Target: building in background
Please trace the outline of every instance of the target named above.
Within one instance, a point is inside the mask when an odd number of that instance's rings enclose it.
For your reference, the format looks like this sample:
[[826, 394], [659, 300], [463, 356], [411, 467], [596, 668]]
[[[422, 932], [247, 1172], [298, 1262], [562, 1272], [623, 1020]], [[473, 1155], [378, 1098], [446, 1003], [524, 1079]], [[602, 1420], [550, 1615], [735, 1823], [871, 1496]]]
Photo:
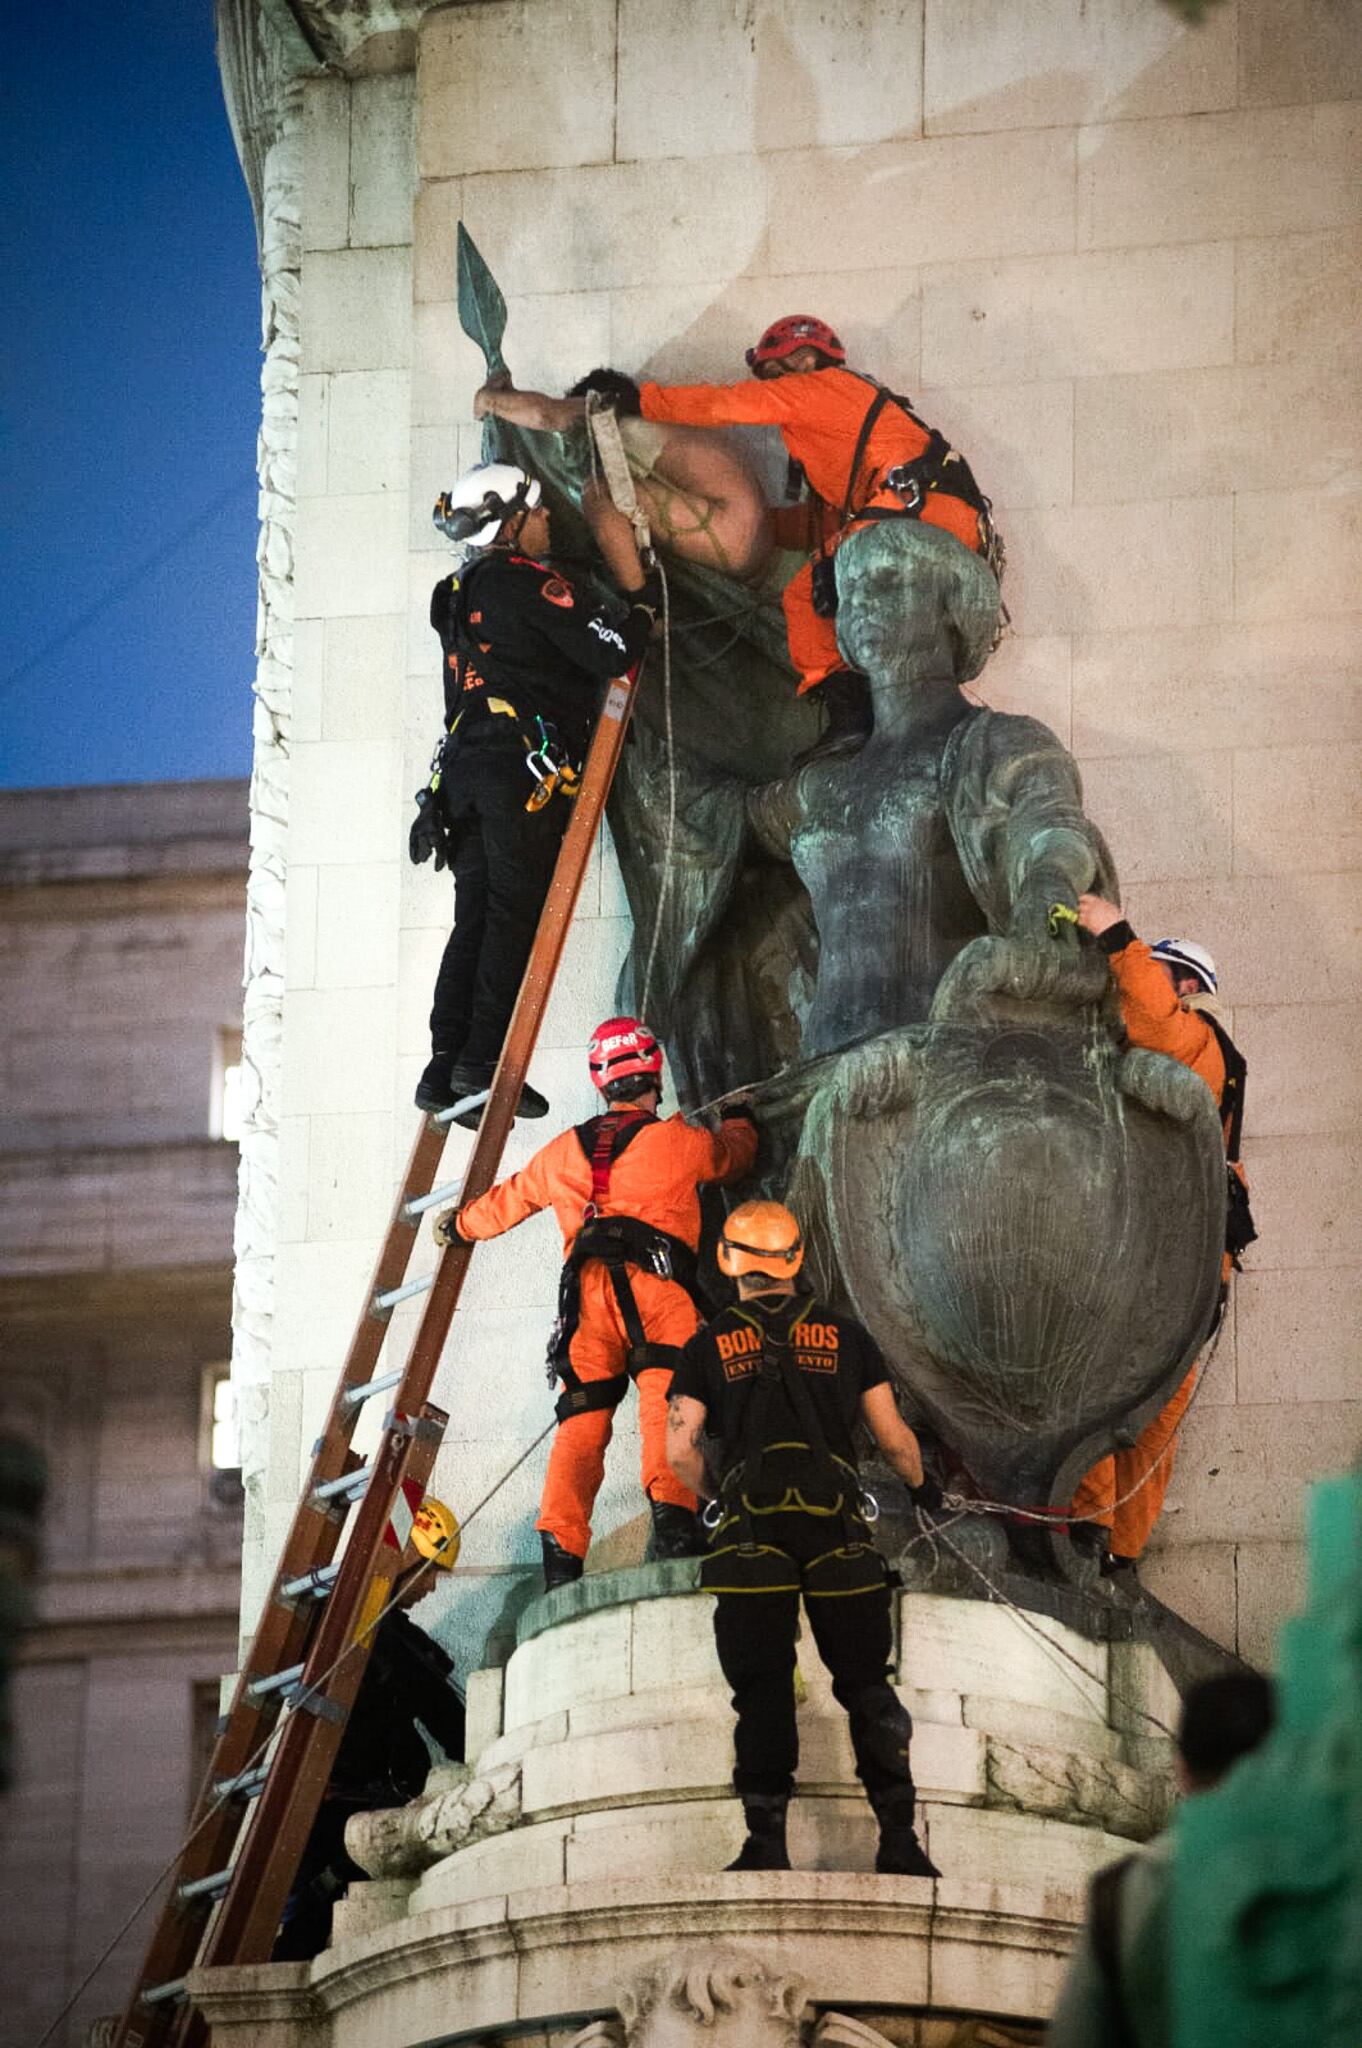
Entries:
[[[24, 1644], [14, 1687], [16, 1781], [0, 1812], [0, 2043], [33, 2043], [179, 1843], [216, 1719], [219, 1675], [234, 1665], [243, 1500], [227, 1376], [237, 1152], [231, 1116], [240, 1049], [242, 929], [247, 853], [247, 785], [236, 781], [0, 793], [0, 1427], [40, 1446], [50, 1467], [36, 1625]], [[78, 2042], [91, 2015], [118, 2004], [147, 1929], [138, 1924], [54, 2039]]]

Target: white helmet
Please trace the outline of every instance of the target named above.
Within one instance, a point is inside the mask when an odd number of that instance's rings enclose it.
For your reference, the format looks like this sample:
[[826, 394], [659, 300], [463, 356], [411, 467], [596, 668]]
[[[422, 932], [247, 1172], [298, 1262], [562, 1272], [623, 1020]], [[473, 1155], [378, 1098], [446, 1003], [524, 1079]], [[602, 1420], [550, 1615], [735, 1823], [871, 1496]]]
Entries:
[[473, 548], [487, 547], [495, 540], [504, 522], [518, 511], [530, 511], [541, 503], [542, 491], [539, 481], [517, 465], [499, 461], [478, 464], [437, 500], [432, 516], [435, 527], [450, 539]]
[[1178, 938], [1160, 939], [1150, 949], [1153, 957], [1169, 966], [1197, 976], [1208, 993], [1215, 994], [1218, 987], [1217, 974], [1214, 960], [1208, 951], [1195, 943]]

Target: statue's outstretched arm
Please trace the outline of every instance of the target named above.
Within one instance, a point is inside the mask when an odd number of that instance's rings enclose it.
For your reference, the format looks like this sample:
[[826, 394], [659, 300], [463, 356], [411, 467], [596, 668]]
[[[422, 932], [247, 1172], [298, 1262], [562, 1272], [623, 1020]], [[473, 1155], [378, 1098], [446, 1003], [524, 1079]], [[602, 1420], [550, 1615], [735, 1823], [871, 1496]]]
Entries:
[[1055, 935], [1055, 907], [1070, 914], [1062, 919], [1062, 935], [1075, 937], [1078, 896], [1096, 886], [1115, 892], [1114, 870], [1102, 836], [1084, 813], [1081, 779], [1073, 758], [1050, 729], [1034, 719], [994, 713], [979, 728], [979, 744], [962, 753], [960, 785], [952, 799], [958, 841], [969, 877], [997, 930], [1031, 941]]

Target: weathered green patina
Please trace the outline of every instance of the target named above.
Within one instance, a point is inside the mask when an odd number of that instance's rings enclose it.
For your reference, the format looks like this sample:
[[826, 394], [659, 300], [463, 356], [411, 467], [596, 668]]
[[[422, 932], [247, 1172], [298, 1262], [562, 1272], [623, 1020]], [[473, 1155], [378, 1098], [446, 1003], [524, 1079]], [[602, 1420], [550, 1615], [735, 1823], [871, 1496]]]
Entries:
[[[609, 813], [637, 934], [621, 1002], [636, 1004], [655, 926], [661, 935], [648, 996], [649, 1020], [664, 1038], [683, 1105], [752, 1086], [764, 1131], [763, 1178], [773, 1192], [792, 1184], [825, 1289], [852, 1303], [884, 1347], [914, 1414], [929, 1420], [994, 1500], [1061, 1503], [1093, 1458], [1136, 1431], [1185, 1374], [1213, 1319], [1224, 1224], [1223, 1154], [1213, 1101], [1201, 1081], [1171, 1060], [1124, 1050], [1105, 962], [1064, 918], [1085, 888], [1118, 893], [1109, 853], [1083, 808], [1079, 771], [1059, 739], [1038, 720], [995, 712], [961, 694], [992, 649], [1000, 593], [987, 565], [942, 531], [903, 517], [861, 529], [836, 554], [842, 651], [871, 679], [876, 732], [862, 753], [791, 768], [811, 729], [807, 701], [795, 698], [776, 604], [694, 563], [668, 562], [674, 748], [666, 750], [661, 662], [653, 663]], [[558, 546], [588, 563], [590, 545], [576, 505], [589, 469], [584, 435], [523, 434], [491, 422], [486, 451], [531, 463], [553, 502]]]
[[1286, 1623], [1280, 1638], [1277, 1729], [1263, 1746], [1241, 1762], [1221, 1787], [1184, 1804], [1175, 1821], [1171, 1915], [1174, 2048], [1355, 2048], [1362, 2039], [1362, 1471], [1317, 1485], [1309, 1514], [1310, 1576], [1306, 1610]]

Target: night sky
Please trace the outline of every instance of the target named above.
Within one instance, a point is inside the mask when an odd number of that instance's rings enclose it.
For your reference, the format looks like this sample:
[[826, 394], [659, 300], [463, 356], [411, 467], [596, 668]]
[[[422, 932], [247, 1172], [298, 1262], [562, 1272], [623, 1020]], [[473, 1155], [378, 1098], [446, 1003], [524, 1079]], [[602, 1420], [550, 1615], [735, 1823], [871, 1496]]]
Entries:
[[111, 9], [106, 0], [63, 0], [59, 7], [11, 11], [0, 57], [0, 231], [7, 315], [0, 398], [0, 484], [3, 488], [0, 631], [0, 786], [239, 776], [249, 772], [255, 600], [255, 439], [259, 402], [259, 287], [250, 204], [233, 149], [214, 60], [212, 0], [144, 0]]

